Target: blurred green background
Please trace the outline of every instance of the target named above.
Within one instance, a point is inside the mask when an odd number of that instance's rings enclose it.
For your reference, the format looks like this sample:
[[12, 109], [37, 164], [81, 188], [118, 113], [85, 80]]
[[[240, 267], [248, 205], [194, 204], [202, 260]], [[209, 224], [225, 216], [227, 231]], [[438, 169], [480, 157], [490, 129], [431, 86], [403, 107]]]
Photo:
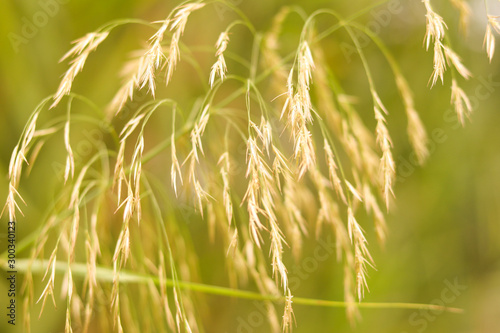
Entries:
[[[429, 89], [427, 82], [432, 70], [432, 52], [426, 53], [422, 41], [425, 30], [425, 18], [420, 1], [400, 1], [401, 13], [389, 17], [387, 26], [376, 19], [386, 5], [359, 18], [358, 22], [380, 24], [380, 35], [394, 53], [413, 89], [418, 109], [431, 137], [431, 156], [424, 167], [414, 165], [411, 161], [403, 111], [393, 84], [382, 64], [383, 59], [372, 44], [363, 48], [373, 66], [377, 83], [391, 113], [388, 119], [395, 146], [394, 156], [399, 166], [395, 208], [389, 215], [389, 237], [384, 250], [376, 243], [371, 227], [366, 228], [377, 270], [370, 270], [368, 302], [385, 302], [444, 303], [449, 306], [464, 308], [465, 314], [436, 313], [397, 309], [361, 311], [363, 319], [353, 329], [349, 326], [343, 310], [296, 305], [297, 332], [486, 332], [500, 332], [500, 93], [500, 53], [489, 63], [482, 49], [485, 13], [480, 1], [470, 2], [474, 12], [470, 33], [464, 38], [457, 33], [458, 15], [448, 4], [436, 3], [436, 8], [449, 24], [451, 42], [475, 77], [461, 85], [474, 102], [475, 110], [465, 128], [459, 126], [449, 107], [449, 82]], [[66, 65], [57, 61], [68, 50], [71, 42], [110, 20], [130, 17], [153, 21], [163, 19], [178, 2], [148, 0], [66, 1], [57, 2], [46, 22], [17, 46], [12, 44], [13, 33], [21, 36], [26, 20], [31, 21], [51, 1], [5, 0], [0, 3], [0, 134], [0, 193], [3, 201], [7, 193], [7, 172], [10, 155], [32, 110], [45, 97], [55, 92]], [[118, 85], [116, 74], [128, 51], [138, 48], [150, 33], [128, 25], [115, 31], [89, 64], [88, 73], [78, 78], [74, 88], [81, 94], [91, 96], [101, 107]], [[206, 296], [202, 324], [207, 332], [270, 332], [256, 305], [252, 301]], [[308, 14], [320, 7], [330, 7], [347, 16], [365, 8], [371, 1], [242, 1], [232, 2], [248, 15], [258, 29], [264, 30], [282, 5], [293, 3], [301, 6]], [[54, 198], [56, 179], [47, 162], [47, 169], [38, 171], [43, 177], [23, 178], [26, 218], [19, 218], [18, 241], [38, 226], [37, 217]], [[342, 268], [331, 257], [303, 279], [295, 292], [296, 296], [336, 300], [342, 300]], [[330, 37], [328, 59], [348, 93], [354, 94], [366, 82], [358, 57], [344, 54], [339, 44], [346, 37], [341, 34]], [[212, 46], [214, 39], [233, 17], [229, 12], [219, 12], [212, 6], [188, 23], [187, 44]], [[37, 319], [38, 305], [33, 316], [33, 332], [62, 332], [64, 328], [64, 305], [54, 311], [49, 303], [41, 319]], [[202, 280], [222, 284], [225, 279], [218, 279], [218, 273], [211, 270], [210, 250], [200, 257]], [[6, 282], [0, 283], [1, 315], [0, 332], [12, 332], [5, 319]], [[369, 98], [360, 98], [358, 107], [369, 125], [373, 125]], [[311, 256], [316, 246], [314, 239], [306, 241], [303, 259]], [[5, 244], [6, 217], [2, 216], [2, 252]], [[194, 235], [195, 242], [209, 246], [201, 232]], [[320, 27], [331, 25], [333, 20], [320, 20]], [[450, 294], [450, 284], [457, 284], [461, 287]], [[500, 15], [500, 7], [490, 9]], [[241, 43], [242, 48], [251, 46]]]

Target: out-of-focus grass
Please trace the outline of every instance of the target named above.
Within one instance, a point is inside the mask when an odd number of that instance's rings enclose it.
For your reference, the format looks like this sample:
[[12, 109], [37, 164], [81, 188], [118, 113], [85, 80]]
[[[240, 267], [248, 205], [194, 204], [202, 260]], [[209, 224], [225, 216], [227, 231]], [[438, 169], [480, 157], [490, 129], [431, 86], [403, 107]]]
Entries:
[[[426, 313], [408, 310], [362, 310], [363, 320], [354, 329], [348, 325], [343, 310], [322, 309], [296, 305], [295, 310], [298, 325], [295, 332], [493, 332], [500, 330], [500, 235], [500, 139], [498, 106], [500, 102], [500, 62], [498, 53], [490, 66], [480, 48], [482, 36], [473, 31], [467, 38], [454, 38], [454, 43], [475, 76], [467, 85], [466, 91], [479, 101], [470, 122], [465, 128], [455, 126], [457, 121], [448, 115], [449, 88], [438, 86], [429, 91], [427, 81], [432, 69], [432, 55], [421, 48], [425, 19], [417, 5], [403, 1], [404, 11], [381, 30], [381, 37], [389, 43], [414, 89], [417, 106], [430, 134], [436, 133], [430, 158], [424, 167], [414, 166], [410, 160], [401, 107], [396, 98], [386, 106], [390, 109], [389, 126], [396, 142], [395, 157], [401, 178], [396, 187], [396, 208], [389, 216], [389, 238], [385, 249], [380, 250], [367, 226], [377, 270], [370, 270], [370, 293], [365, 301], [376, 302], [396, 301], [422, 303], [444, 302], [449, 306], [465, 308], [463, 315]], [[135, 17], [151, 20], [162, 19], [174, 4], [154, 1], [71, 1], [61, 5], [56, 14], [16, 53], [6, 36], [11, 32], [20, 34], [24, 18], [30, 19], [41, 9], [38, 3], [7, 0], [0, 4], [1, 59], [0, 66], [0, 173], [6, 175], [11, 152], [31, 111], [41, 99], [55, 92], [65, 66], [56, 63], [72, 41], [113, 18]], [[79, 78], [76, 86], [81, 94], [91, 94], [101, 106], [105, 106], [104, 93], [108, 96], [117, 86], [116, 72], [128, 51], [141, 46], [138, 40], [148, 38], [144, 31], [126, 27], [112, 37], [89, 64], [88, 73]], [[207, 332], [238, 332], [242, 321], [255, 323], [263, 316], [254, 302], [206, 295], [208, 315], [202, 318]], [[313, 272], [305, 274], [290, 273], [301, 280], [296, 296], [342, 300], [341, 267], [330, 257]], [[29, 219], [21, 218], [17, 235], [19, 241], [39, 224], [35, 217], [52, 201], [55, 194], [52, 187], [54, 174], [48, 162], [46, 169], [37, 170], [36, 186], [46, 189], [46, 195], [23, 193], [28, 205], [24, 210]], [[199, 250], [202, 278], [206, 283], [223, 284], [227, 282], [225, 275], [213, 267], [223, 267], [223, 252], [205, 239], [206, 234], [203, 223], [195, 223], [193, 232], [194, 242]], [[332, 37], [332, 52], [327, 56], [348, 88], [356, 89], [365, 79], [355, 55], [350, 62], [337, 46], [343, 38], [341, 34]], [[268, 28], [269, 19], [284, 1], [242, 1], [237, 5], [248, 14], [258, 28]], [[34, 332], [61, 331], [64, 324], [64, 311], [48, 305], [41, 320], [33, 319]], [[224, 25], [214, 11], [211, 24], [191, 22], [190, 43], [211, 46], [203, 37], [220, 31]], [[448, 304], [443, 296], [448, 282], [456, 281], [467, 287]], [[369, 2], [357, 1], [334, 5], [341, 13], [352, 14]], [[491, 75], [496, 83], [483, 99], [477, 92], [483, 79]], [[390, 96], [395, 86], [374, 70], [384, 95]], [[384, 62], [372, 44], [365, 48], [370, 62], [384, 66]], [[319, 6], [329, 6], [330, 2], [320, 1], [311, 2], [293, 1], [309, 12]], [[311, 256], [317, 243], [311, 239], [306, 244], [303, 258]], [[264, 324], [251, 327], [252, 332], [268, 332], [268, 327]], [[7, 181], [4, 176], [0, 180], [0, 192], [5, 197]], [[370, 22], [374, 16], [368, 13], [359, 21]], [[7, 293], [3, 282], [0, 288], [2, 300]], [[92, 90], [97, 84], [105, 90], [100, 94]], [[0, 330], [10, 329], [2, 318]], [[456, 17], [456, 13], [444, 12], [451, 17]], [[183, 83], [189, 85], [190, 75]], [[366, 101], [359, 101], [362, 109]]]

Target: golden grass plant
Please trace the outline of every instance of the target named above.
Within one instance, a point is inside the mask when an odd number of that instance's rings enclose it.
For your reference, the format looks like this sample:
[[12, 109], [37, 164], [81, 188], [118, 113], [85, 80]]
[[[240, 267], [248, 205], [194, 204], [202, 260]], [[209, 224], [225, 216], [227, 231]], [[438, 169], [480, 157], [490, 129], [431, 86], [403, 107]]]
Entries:
[[[396, 172], [391, 134], [388, 125], [392, 111], [385, 106], [387, 97], [380, 93], [369, 61], [358, 38], [361, 34], [369, 38], [388, 62], [386, 77], [395, 81], [407, 119], [407, 135], [420, 164], [428, 158], [426, 131], [416, 109], [411, 88], [391, 51], [380, 37], [355, 20], [387, 0], [347, 17], [327, 7], [308, 14], [295, 6], [285, 6], [276, 14], [267, 31], [259, 31], [239, 8], [227, 1], [184, 1], [165, 18], [151, 23], [138, 20], [122, 20], [109, 23], [73, 42], [73, 46], [60, 60], [70, 63], [55, 94], [44, 100], [33, 112], [12, 155], [9, 171], [10, 182], [5, 211], [13, 222], [21, 211], [22, 176], [29, 161], [29, 169], [49, 137], [62, 133], [65, 157], [60, 196], [48, 212], [42, 227], [22, 244], [31, 250], [29, 259], [18, 260], [18, 269], [25, 273], [23, 292], [26, 331], [31, 327], [29, 313], [33, 303], [54, 300], [58, 282], [66, 301], [66, 332], [89, 332], [91, 326], [112, 327], [116, 331], [162, 331], [191, 332], [210, 331], [199, 322], [192, 290], [264, 301], [272, 330], [290, 331], [294, 324], [293, 303], [346, 307], [348, 318], [354, 321], [361, 306], [427, 307], [423, 305], [362, 303], [369, 284], [367, 272], [375, 266], [365, 230], [356, 217], [366, 210], [381, 245], [386, 240], [386, 212], [391, 208]], [[141, 24], [153, 30], [144, 47], [122, 66], [122, 84], [104, 108], [79, 95], [72, 86], [87, 62], [124, 24]], [[344, 302], [333, 302], [294, 298], [289, 282], [288, 253], [300, 258], [302, 241], [307, 237], [320, 237], [326, 233], [334, 235], [338, 261], [343, 265]], [[423, 47], [433, 53], [433, 67], [429, 85], [448, 82], [445, 78], [450, 71], [451, 102], [462, 124], [472, 111], [471, 105], [459, 82], [472, 76], [450, 43], [448, 26], [429, 0], [422, 0], [426, 23]], [[374, 120], [366, 121], [330, 66], [323, 42], [338, 34], [345, 34], [356, 49], [367, 80], [368, 90], [361, 98], [370, 100]], [[189, 221], [201, 215], [212, 239], [217, 239], [223, 247], [231, 289], [199, 284], [196, 253], [190, 237]], [[225, 6], [239, 17], [209, 43], [215, 46], [203, 54], [205, 61], [199, 61], [182, 35], [195, 14], [214, 5]], [[183, 66], [191, 66], [200, 74], [205, 88], [188, 102], [168, 93], [168, 87], [176, 84], [176, 71]], [[99, 125], [100, 139], [87, 159], [75, 158], [74, 128], [80, 120]], [[292, 53], [284, 54], [281, 43], [281, 30], [292, 15], [304, 20]], [[490, 62], [495, 50], [495, 34], [500, 32], [499, 18], [489, 13], [484, 44]], [[454, 0], [462, 27], [466, 30], [471, 11], [465, 1]], [[143, 321], [133, 314], [133, 296], [150, 305]], [[148, 134], [148, 127], [162, 120], [161, 138]], [[242, 56], [234, 46], [250, 42], [251, 53]], [[33, 279], [43, 278], [44, 290], [34, 290]], [[77, 104], [89, 110], [84, 117], [72, 109]], [[250, 284], [256, 286], [258, 293], [239, 290]], [[242, 38], [241, 26], [247, 29], [252, 38]], [[152, 159], [163, 167], [147, 168]], [[148, 96], [136, 101], [138, 92]], [[187, 202], [193, 209], [180, 209]]]

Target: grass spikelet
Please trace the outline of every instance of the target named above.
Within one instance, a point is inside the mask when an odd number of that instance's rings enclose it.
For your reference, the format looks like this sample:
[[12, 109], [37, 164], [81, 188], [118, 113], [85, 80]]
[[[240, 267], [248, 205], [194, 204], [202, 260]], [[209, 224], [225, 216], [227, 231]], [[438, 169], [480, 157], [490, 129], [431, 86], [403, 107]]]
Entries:
[[233, 207], [230, 193], [229, 174], [230, 166], [229, 153], [226, 151], [220, 158], [218, 164], [221, 165], [220, 173], [223, 181], [223, 202], [225, 209], [226, 216], [228, 221], [228, 224], [231, 225], [233, 217]]
[[369, 184], [365, 183], [363, 185], [363, 194], [366, 210], [369, 214], [372, 213], [374, 218], [375, 230], [379, 242], [383, 247], [385, 244], [387, 231], [387, 227], [385, 217], [379, 205], [375, 196], [372, 192]]
[[75, 164], [74, 157], [70, 142], [70, 129], [69, 118], [68, 120], [65, 124], [64, 131], [64, 140], [65, 146], [67, 153], [66, 164], [64, 176], [64, 181], [66, 182], [67, 181], [69, 176], [73, 177], [74, 176]]
[[125, 81], [114, 96], [109, 105], [107, 109], [109, 113], [115, 116], [123, 109], [126, 104], [128, 100], [133, 100], [134, 90], [139, 84], [139, 79], [144, 76], [144, 66], [146, 55], [143, 55], [137, 58], [130, 61], [124, 68], [120, 74], [125, 78]]
[[171, 136], [171, 158], [172, 162], [171, 169], [171, 179], [172, 185], [174, 189], [175, 194], [177, 197], [177, 178], [179, 177], [180, 182], [182, 185], [183, 181], [182, 178], [182, 174], [179, 163], [177, 157], [175, 141], [175, 133], [173, 132]]
[[367, 242], [362, 229], [357, 222], [355, 218], [351, 207], [348, 207], [347, 216], [348, 214], [348, 228], [349, 236], [354, 248], [354, 260], [356, 279], [356, 288], [359, 301], [361, 301], [364, 297], [364, 293], [368, 288], [366, 277], [366, 268], [367, 264], [371, 266], [373, 262], [373, 260], [366, 246]]
[[312, 135], [305, 125], [303, 125], [296, 139], [295, 146], [294, 156], [299, 162], [299, 178], [302, 178], [309, 169], [314, 166], [316, 162], [316, 158], [315, 151], [312, 139]]
[[444, 50], [444, 54], [445, 54], [448, 65], [453, 65], [460, 75], [462, 75], [466, 80], [470, 78], [471, 74], [469, 70], [463, 65], [459, 56], [447, 46], [443, 46]]
[[222, 82], [226, 76], [227, 68], [224, 56], [224, 52], [226, 49], [229, 42], [229, 36], [227, 32], [222, 32], [219, 37], [216, 44], [217, 51], [216, 52], [217, 60], [212, 67], [210, 75], [209, 82], [210, 86], [213, 87], [215, 79], [218, 75]]
[[383, 194], [387, 209], [389, 209], [390, 196], [393, 195], [392, 184], [396, 174], [395, 165], [392, 155], [392, 142], [387, 128], [385, 124], [385, 120], [383, 113], [387, 113], [387, 111], [380, 100], [380, 98], [375, 93], [374, 97], [375, 105], [374, 110], [377, 123], [376, 129], [377, 137], [377, 142], [382, 152], [382, 155], [380, 167], [383, 181]]
[[446, 64], [444, 54], [443, 52], [444, 48], [443, 44], [438, 40], [437, 39], [434, 43], [434, 69], [430, 79], [429, 82], [431, 82], [431, 87], [433, 87], [440, 78], [442, 84], [443, 82], [444, 84], [444, 73], [446, 70]]
[[422, 0], [425, 6], [427, 12], [426, 15], [426, 32], [424, 40], [427, 50], [432, 42], [442, 41], [445, 35], [445, 29], [447, 27], [442, 17], [435, 12], [432, 8], [429, 0]]
[[491, 62], [495, 51], [495, 36], [493, 35], [493, 31], [494, 29], [497, 34], [500, 34], [500, 27], [499, 16], [487, 15], [488, 21], [486, 29], [485, 38], [484, 37], [483, 47], [486, 47], [486, 51], [488, 56], [489, 61]]
[[193, 186], [196, 196], [196, 200], [201, 214], [203, 217], [203, 202], [207, 201], [210, 196], [204, 189], [198, 179], [196, 175], [196, 163], [199, 163], [199, 157], [198, 150], [200, 150], [202, 155], [204, 155], [203, 147], [202, 142], [202, 137], [209, 119], [210, 115], [209, 110], [211, 105], [206, 105], [203, 109], [190, 134], [191, 146], [191, 150], [189, 154], [184, 163], [186, 163], [188, 159], [190, 159], [189, 172], [189, 180]]
[[353, 283], [354, 280], [351, 268], [354, 264], [353, 254], [349, 254], [346, 259], [344, 266], [344, 299], [347, 304], [346, 311], [347, 318], [352, 327], [360, 317], [360, 312], [358, 307], [356, 306], [355, 297], [353, 293], [354, 288]]
[[[150, 92], [154, 98], [156, 89], [155, 80], [155, 74], [157, 69], [160, 68], [163, 62], [166, 57], [163, 52], [162, 41], [169, 22], [167, 20], [162, 23], [160, 28], [150, 39], [150, 46], [143, 57], [139, 59], [140, 65], [136, 76], [138, 80], [137, 85], [141, 88], [147, 85]], [[130, 87], [125, 87], [126, 91], [130, 91]], [[134, 82], [135, 78], [131, 81]]]
[[361, 195], [355, 187], [347, 180], [345, 180], [345, 183], [350, 192], [353, 196], [353, 197], [357, 199], [358, 201], [363, 202], [362, 196]]
[[203, 149], [201, 138], [204, 132], [210, 116], [209, 110], [210, 106], [206, 105], [201, 114], [191, 133], [191, 137], [192, 151], [191, 151], [196, 161], [199, 162], [198, 149], [204, 154]]
[[260, 156], [261, 152], [253, 138], [249, 138], [247, 142], [247, 167], [246, 176], [249, 180], [247, 191], [243, 200], [247, 202], [247, 209], [249, 216], [249, 227], [251, 236], [256, 245], [260, 247], [262, 240], [261, 231], [266, 229], [262, 223], [259, 216], [264, 211], [259, 207], [260, 189], [264, 186], [261, 183], [261, 176], [259, 171], [263, 171], [263, 176], [267, 177], [268, 172]]
[[117, 187], [117, 202], [121, 202], [122, 185], [126, 180], [126, 176], [124, 168], [125, 141], [122, 141], [119, 148], [114, 169], [113, 186], [113, 188]]
[[281, 189], [281, 175], [286, 179], [291, 177], [292, 171], [290, 170], [289, 163], [287, 159], [284, 155], [276, 146], [272, 145], [272, 150], [275, 156], [273, 161], [272, 168], [277, 185], [278, 188]]

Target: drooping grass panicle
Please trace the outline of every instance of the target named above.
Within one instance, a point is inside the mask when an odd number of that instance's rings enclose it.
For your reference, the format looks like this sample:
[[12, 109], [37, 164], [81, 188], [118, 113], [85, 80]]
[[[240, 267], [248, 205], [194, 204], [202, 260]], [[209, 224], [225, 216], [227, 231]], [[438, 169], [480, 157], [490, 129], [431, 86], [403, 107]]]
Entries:
[[[134, 90], [142, 88], [147, 85], [150, 93], [155, 97], [156, 87], [156, 73], [158, 69], [166, 67], [166, 85], [170, 82], [177, 63], [180, 59], [180, 50], [179, 45], [180, 39], [185, 29], [189, 15], [194, 11], [204, 7], [204, 3], [187, 3], [174, 9], [167, 19], [160, 21], [161, 25], [155, 34], [153, 34], [149, 41], [149, 46], [141, 56], [136, 59], [130, 64], [130, 68], [127, 73], [125, 82], [118, 91], [111, 102], [108, 108], [112, 113], [117, 114], [121, 111], [127, 102], [133, 98]], [[167, 55], [165, 55], [164, 48], [162, 43], [167, 30], [172, 33]]]
[[387, 128], [384, 114], [389, 114], [377, 92], [369, 65], [365, 55], [361, 47], [359, 40], [352, 30], [352, 28], [348, 26], [346, 29], [356, 47], [366, 74], [373, 102], [374, 112], [376, 123], [376, 141], [382, 153], [379, 170], [380, 170], [382, 189], [382, 193], [385, 201], [387, 210], [389, 209], [389, 204], [392, 193], [393, 196], [393, 182], [396, 176], [396, 172], [395, 163], [392, 154], [392, 141]]
[[37, 124], [39, 116], [41, 112], [50, 99], [51, 98], [46, 98], [39, 104], [31, 115], [16, 146], [14, 147], [9, 164], [8, 172], [9, 182], [9, 188], [5, 206], [4, 206], [0, 215], [3, 215], [4, 211], [7, 209], [9, 216], [9, 221], [16, 221], [16, 210], [23, 214], [19, 206], [18, 201], [25, 202], [18, 191], [22, 174], [23, 165], [24, 163], [28, 164], [28, 157], [33, 144], [37, 137], [47, 134], [52, 134], [53, 130], [37, 130]]
[[434, 70], [431, 76], [430, 83], [432, 80], [431, 87], [434, 86], [439, 78], [443, 83], [443, 76], [446, 69], [446, 64], [443, 52], [443, 40], [445, 36], [445, 30], [447, 27], [442, 17], [433, 10], [430, 3], [430, 0], [422, 0], [426, 9], [426, 31], [424, 41], [427, 51], [432, 42], [434, 45], [434, 57], [433, 64]]
[[183, 164], [189, 161], [189, 180], [193, 187], [196, 195], [196, 201], [201, 214], [203, 217], [203, 203], [208, 201], [209, 197], [211, 197], [202, 186], [196, 174], [196, 165], [200, 163], [200, 160], [198, 151], [200, 151], [203, 156], [204, 154], [202, 141], [202, 137], [204, 133], [210, 117], [210, 106], [208, 103], [202, 110], [200, 115], [196, 121], [193, 128], [190, 133], [191, 149], [186, 159]]
[[[188, 90], [179, 82], [183, 97], [154, 101], [164, 93], [157, 84], [158, 73], [164, 72], [167, 84], [177, 80], [173, 74], [191, 41], [180, 42], [192, 13], [212, 3], [188, 1], [174, 8], [167, 18], [150, 24], [156, 30], [133, 60], [124, 66], [124, 81], [110, 104], [111, 115], [115, 116], [127, 106], [132, 107], [132, 116], [125, 112], [109, 126], [115, 127], [125, 123], [113, 145], [101, 136], [99, 152], [88, 159], [76, 155], [76, 117], [70, 115], [71, 95], [66, 118], [52, 127], [38, 129], [39, 109], [32, 115], [12, 156], [9, 168], [9, 192], [6, 205], [10, 219], [14, 219], [20, 197], [18, 192], [23, 164], [36, 156], [40, 143], [35, 138], [61, 130], [66, 158], [63, 189], [64, 196], [38, 237], [31, 256], [42, 259], [52, 237], [56, 237], [56, 245], [50, 253], [43, 290], [39, 299], [44, 307], [48, 296], [54, 299], [56, 271], [62, 271], [57, 258], [65, 257], [65, 277], [60, 280], [66, 300], [66, 333], [82, 327], [84, 332], [92, 330], [94, 318], [101, 317], [99, 303], [102, 297], [110, 299], [111, 317], [102, 320], [118, 332], [143, 329], [202, 332], [191, 294], [187, 291], [199, 278], [195, 247], [191, 235], [196, 221], [202, 217], [210, 243], [223, 249], [231, 286], [253, 284], [261, 294], [272, 331], [280, 331], [279, 318], [272, 301], [279, 300], [284, 307], [280, 330], [290, 332], [295, 321], [292, 305], [298, 298], [294, 298], [287, 253], [300, 261], [306, 237], [313, 233], [318, 238], [334, 236], [336, 256], [344, 271], [344, 299], [348, 317], [352, 322], [359, 314], [355, 299], [362, 300], [368, 287], [368, 267], [375, 264], [368, 248], [369, 231], [365, 234], [364, 208], [382, 246], [387, 238], [387, 224], [382, 205], [388, 210], [396, 179], [393, 143], [388, 124], [389, 114], [382, 101], [387, 97], [376, 85], [358, 35], [352, 29], [364, 30], [350, 18], [345, 19], [328, 9], [317, 11], [309, 17], [300, 9], [286, 6], [276, 15], [269, 31], [257, 31], [239, 8], [229, 5], [241, 19], [233, 22], [224, 30], [215, 30], [215, 61], [201, 82], [210, 83], [203, 91]], [[429, 0], [423, 0], [426, 11], [425, 48], [434, 47], [432, 85], [443, 79], [447, 67], [452, 68], [451, 101], [462, 125], [471, 112], [471, 104], [455, 76], [455, 69], [465, 80], [472, 76], [458, 54], [452, 50], [443, 18], [434, 11]], [[320, 41], [341, 28], [345, 28], [355, 45], [367, 76], [375, 121], [374, 128], [365, 124], [356, 104], [363, 98], [344, 86], [343, 75], [336, 72], [335, 58]], [[408, 135], [417, 159], [422, 163], [428, 155], [426, 132], [418, 114], [412, 92], [395, 59], [385, 52], [383, 38], [367, 32], [388, 60], [408, 118]], [[70, 59], [70, 66], [53, 98], [53, 108], [69, 93], [76, 76], [82, 71], [89, 55], [107, 38], [109, 31], [102, 29], [77, 40], [62, 60]], [[285, 18], [294, 11], [306, 22], [300, 38], [289, 55], [282, 55], [281, 43], [290, 43], [288, 36], [280, 41], [281, 29], [286, 30]], [[230, 28], [238, 24], [247, 25], [253, 37], [250, 53], [242, 48], [228, 51]], [[157, 108], [164, 103], [173, 105], [172, 118], [159, 115], [158, 132], [150, 134], [146, 125]], [[485, 41], [490, 62], [494, 51], [493, 30], [500, 31], [497, 18], [490, 14]], [[332, 14], [340, 21], [324, 32], [316, 33], [314, 23], [319, 14]], [[154, 303], [154, 310], [144, 318], [136, 320], [135, 297], [140, 304]], [[123, 269], [127, 264], [137, 270], [140, 282], [132, 288], [122, 283], [132, 276]], [[468, 7], [462, 0], [450, 0], [459, 10], [463, 25], [468, 20]], [[203, 69], [203, 52], [185, 55], [194, 66]], [[133, 100], [135, 91], [147, 88], [146, 101]], [[192, 194], [192, 202], [186, 210], [179, 201]], [[231, 45], [239, 46], [241, 36], [232, 31]], [[118, 214], [107, 207], [110, 200], [116, 201]], [[227, 68], [226, 59], [230, 59], [241, 66]], [[191, 104], [192, 114], [184, 113], [185, 104]], [[84, 260], [87, 273], [82, 271], [78, 260]], [[81, 274], [86, 278], [81, 289], [79, 283]], [[159, 162], [166, 150], [166, 164]], [[173, 191], [165, 188], [169, 178]], [[106, 281], [112, 282], [111, 288], [103, 287]], [[148, 147], [155, 140], [159, 141], [157, 146]], [[281, 92], [283, 99], [272, 99]], [[100, 170], [94, 163], [101, 161]]]
[[[351, 25], [364, 33], [374, 41], [384, 55], [390, 66], [395, 77], [395, 82], [403, 101], [408, 120], [408, 125], [407, 130], [410, 141], [419, 163], [423, 165], [429, 154], [427, 145], [428, 143], [428, 136], [420, 118], [416, 110], [413, 95], [406, 80], [401, 71], [400, 67], [389, 50], [379, 37], [371, 31], [357, 24], [353, 23]], [[456, 64], [456, 68], [461, 71], [462, 75], [467, 79], [470, 74], [466, 68], [461, 64], [460, 59], [450, 48], [446, 47], [449, 52], [448, 62], [452, 61]]]
[[[288, 273], [282, 259], [283, 253], [283, 245], [286, 244], [282, 230], [278, 224], [278, 220], [276, 214], [276, 208], [274, 203], [277, 193], [276, 184], [270, 168], [264, 158], [262, 150], [269, 146], [271, 140], [270, 131], [266, 134], [266, 123], [263, 118], [263, 126], [258, 127], [250, 121], [250, 130], [254, 131], [261, 140], [263, 147], [261, 150], [252, 134], [247, 141], [247, 169], [246, 176], [249, 180], [248, 187], [242, 202], [247, 202], [247, 209], [249, 217], [249, 225], [250, 233], [255, 244], [260, 248], [263, 241], [261, 231], [265, 230], [269, 232], [271, 241], [270, 253], [272, 260], [272, 266], [273, 276], [278, 280], [279, 276], [283, 290], [288, 290]], [[265, 227], [260, 216], [264, 216], [268, 223], [269, 227]]]
[[433, 65], [434, 69], [429, 82], [431, 82], [431, 87], [433, 87], [440, 78], [442, 84], [444, 82], [444, 73], [447, 69], [444, 55], [443, 51], [444, 47], [440, 40], [436, 40], [434, 43], [434, 63]]
[[198, 2], [184, 4], [178, 7], [174, 10], [175, 13], [170, 24], [170, 31], [172, 32], [172, 36], [169, 49], [169, 54], [167, 58], [166, 69], [166, 85], [170, 82], [177, 63], [180, 59], [180, 54], [179, 43], [180, 39], [184, 32], [187, 22], [188, 18], [191, 13], [204, 7], [205, 4]]
[[463, 76], [465, 79], [469, 79], [471, 75], [470, 71], [463, 65], [459, 56], [452, 49], [445, 35], [445, 30], [447, 27], [442, 17], [435, 12], [432, 8], [429, 0], [422, 0], [426, 9], [426, 18], [427, 22], [426, 27], [426, 32], [424, 40], [427, 51], [431, 42], [434, 44], [434, 56], [433, 65], [434, 69], [430, 79], [431, 87], [435, 85], [439, 78], [443, 84], [444, 81], [444, 74], [448, 66], [453, 66], [459, 74]]
[[374, 98], [375, 102], [374, 110], [377, 123], [376, 128], [377, 138], [377, 142], [382, 152], [381, 165], [380, 167], [383, 181], [383, 194], [387, 209], [389, 209], [389, 205], [390, 199], [393, 194], [393, 183], [395, 179], [396, 173], [395, 163], [392, 154], [392, 141], [385, 123], [386, 121], [383, 113], [387, 114], [387, 111], [376, 94]]
[[90, 53], [96, 50], [96, 49], [108, 36], [110, 32], [96, 32], [90, 33], [83, 37], [74, 41], [75, 46], [62, 57], [61, 61], [71, 58], [73, 58], [70, 62], [70, 66], [64, 75], [62, 80], [56, 93], [54, 96], [53, 102], [50, 108], [56, 107], [64, 96], [69, 94], [74, 80], [77, 74], [81, 72]]
[[199, 157], [198, 150], [203, 154], [204, 154], [202, 142], [201, 138], [202, 138], [204, 132], [209, 119], [210, 115], [209, 111], [210, 105], [206, 105], [203, 110], [190, 135], [191, 139], [192, 150], [191, 151], [196, 161], [199, 162]]

